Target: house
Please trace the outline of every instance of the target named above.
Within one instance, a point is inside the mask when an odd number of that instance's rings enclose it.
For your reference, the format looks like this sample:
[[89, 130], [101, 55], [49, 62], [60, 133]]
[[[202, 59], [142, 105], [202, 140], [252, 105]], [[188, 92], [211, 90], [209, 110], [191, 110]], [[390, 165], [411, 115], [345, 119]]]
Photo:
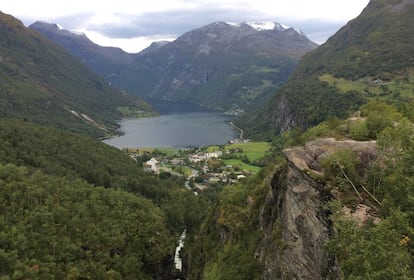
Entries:
[[241, 180], [246, 178], [246, 176], [244, 175], [237, 175], [237, 180]]
[[207, 153], [205, 155], [207, 159], [212, 158], [217, 158], [222, 157], [223, 153], [222, 151], [213, 151], [215, 152]]
[[198, 163], [202, 161], [203, 160], [205, 160], [198, 155], [190, 155], [189, 157], [189, 161], [194, 163]]
[[154, 158], [152, 158], [144, 164], [144, 170], [148, 172], [153, 172], [158, 174], [159, 173], [158, 164], [159, 162]]
[[170, 163], [174, 165], [178, 165], [182, 164], [182, 160], [179, 158], [174, 158], [170, 160]]

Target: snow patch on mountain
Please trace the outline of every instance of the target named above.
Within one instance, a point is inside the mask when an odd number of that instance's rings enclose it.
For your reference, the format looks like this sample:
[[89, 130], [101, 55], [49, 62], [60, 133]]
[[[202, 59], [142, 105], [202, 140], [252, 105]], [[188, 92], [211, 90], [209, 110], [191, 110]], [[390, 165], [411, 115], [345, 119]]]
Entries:
[[278, 30], [282, 31], [288, 29], [289, 29], [289, 27], [285, 25], [275, 22], [246, 22], [246, 24], [255, 29], [259, 31], [268, 30]]
[[298, 33], [304, 35], [304, 32], [296, 28], [292, 28]]
[[81, 36], [86, 36], [85, 33], [79, 31], [71, 30], [65, 28], [61, 25], [57, 23], [38, 22], [37, 22], [36, 23], [45, 25], [49, 26], [53, 28], [53, 26], [56, 30], [70, 32], [68, 33], [76, 35]]
[[59, 24], [55, 24], [58, 30], [66, 30], [64, 27]]
[[[238, 23], [231, 22], [227, 22], [225, 23], [231, 26], [238, 27], [239, 27], [243, 25], [247, 25], [254, 29], [258, 31], [273, 30], [283, 31], [292, 28], [288, 26], [277, 22], [264, 21], [252, 22], [246, 21], [248, 22]], [[303, 33], [301, 32], [297, 31], [299, 32], [297, 33]]]

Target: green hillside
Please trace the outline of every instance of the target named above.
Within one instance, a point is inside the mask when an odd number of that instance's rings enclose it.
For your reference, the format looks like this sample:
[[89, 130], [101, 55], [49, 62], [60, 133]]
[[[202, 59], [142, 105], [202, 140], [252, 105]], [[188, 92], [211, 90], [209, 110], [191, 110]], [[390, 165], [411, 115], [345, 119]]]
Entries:
[[26, 119], [38, 123], [96, 136], [102, 136], [112, 133], [117, 127], [116, 120], [123, 116], [118, 107], [130, 107], [135, 108], [135, 112], [144, 112], [151, 111], [149, 106], [135, 97], [131, 97], [124, 93], [109, 87], [104, 80], [93, 74], [79, 61], [55, 44], [45, 39], [39, 34], [24, 27], [22, 23], [11, 16], [0, 13], [0, 117]]
[[250, 136], [268, 137], [282, 131], [295, 127], [305, 128], [332, 117], [346, 117], [349, 113], [354, 111], [362, 104], [372, 99], [386, 99], [392, 102], [401, 103], [411, 102], [413, 97], [414, 81], [413, 75], [414, 63], [414, 38], [412, 34], [414, 5], [413, 1], [371, 1], [361, 15], [342, 28], [323, 45], [303, 57], [297, 69], [286, 85], [276, 93], [268, 104], [254, 114], [246, 116], [238, 122], [245, 126]]
[[1, 203], [0, 226], [0, 278], [7, 279], [155, 279], [162, 269], [162, 260], [169, 256], [174, 249], [173, 240], [165, 226], [165, 217], [161, 210], [149, 201], [119, 190], [107, 189], [100, 187], [94, 187], [80, 180], [74, 180], [44, 175], [41, 171], [31, 175], [27, 169], [9, 164], [0, 166], [0, 199]]
[[[202, 225], [196, 239], [187, 241], [185, 249], [189, 259], [188, 277], [192, 279], [235, 279], [243, 275], [240, 279], [305, 279], [297, 276], [304, 270], [308, 271], [314, 268], [293, 265], [294, 269], [287, 269], [287, 263], [293, 260], [287, 256], [292, 255], [296, 263], [307, 263], [310, 259], [298, 257], [304, 252], [316, 263], [318, 272], [309, 279], [411, 279], [414, 272], [413, 258], [414, 254], [414, 207], [413, 167], [414, 157], [414, 123], [403, 117], [394, 106], [381, 102], [372, 102], [360, 108], [364, 117], [342, 120], [337, 119], [324, 122], [301, 133], [287, 133], [273, 140], [274, 153], [270, 164], [257, 175], [237, 185], [226, 187], [219, 195], [217, 203]], [[325, 219], [327, 227], [332, 227], [328, 239], [322, 245], [332, 263], [327, 263], [328, 271], [322, 270], [324, 263], [319, 261], [324, 253], [314, 247], [315, 241], [322, 237], [316, 234], [317, 229], [313, 220], [306, 216], [308, 211], [317, 211], [319, 219]], [[314, 210], [311, 199], [316, 193], [322, 194], [318, 201], [322, 204]], [[325, 141], [327, 136], [334, 145], [329, 147]], [[292, 228], [293, 224], [288, 221], [291, 216], [298, 230]], [[300, 151], [294, 156], [288, 156], [291, 150]], [[309, 164], [303, 169], [299, 169], [307, 159]], [[341, 147], [341, 143], [353, 143], [347, 147]], [[303, 187], [308, 184], [313, 187], [305, 191]], [[308, 242], [297, 240], [302, 235]], [[301, 243], [299, 253], [295, 244]], [[369, 145], [375, 148], [369, 151]]]
[[1, 203], [0, 210], [0, 278], [9, 276], [36, 279], [75, 279], [99, 275], [103, 278], [142, 279], [154, 279], [166, 277], [172, 273], [172, 258], [175, 241], [179, 233], [185, 228], [191, 233], [196, 229], [204, 218], [205, 203], [183, 187], [183, 180], [171, 177], [162, 178], [143, 171], [142, 167], [124, 152], [88, 137], [17, 120], [0, 120], [0, 199]]
[[[2, 149], [0, 153], [0, 163], [5, 164], [9, 163], [27, 167], [31, 170], [40, 170], [45, 174], [76, 179], [79, 178], [93, 185], [121, 189], [148, 198], [164, 209], [169, 209], [166, 213], [168, 217], [168, 227], [173, 232], [182, 230], [186, 225], [190, 230], [198, 220], [191, 221], [201, 205], [197, 206], [191, 205], [197, 201], [193, 194], [182, 187], [183, 183], [181, 180], [172, 178], [160, 179], [156, 176], [143, 171], [142, 167], [125, 153], [115, 148], [93, 139], [83, 136], [37, 125], [26, 122], [6, 120], [0, 120], [0, 142]], [[182, 200], [186, 201], [179, 204], [180, 208], [173, 205]], [[192, 213], [186, 211], [187, 207], [195, 209]]]

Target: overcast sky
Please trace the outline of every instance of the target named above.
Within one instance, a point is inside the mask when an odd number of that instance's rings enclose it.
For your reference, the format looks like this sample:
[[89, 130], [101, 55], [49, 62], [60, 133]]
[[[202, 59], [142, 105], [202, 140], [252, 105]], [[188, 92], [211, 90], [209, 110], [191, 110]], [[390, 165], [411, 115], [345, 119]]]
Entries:
[[191, 0], [75, 0], [67, 1], [55, 0], [2, 0], [0, 4], [0, 10], [5, 13], [13, 15], [22, 21], [27, 26], [38, 20], [57, 23], [67, 29], [84, 32], [91, 40], [101, 45], [120, 47], [129, 52], [137, 52], [148, 46], [152, 41], [165, 40], [171, 40], [188, 31], [216, 21], [234, 22], [255, 21], [275, 21], [301, 30], [312, 40], [318, 43], [323, 43], [343, 25], [360, 14], [364, 7], [368, 4], [369, 0]]

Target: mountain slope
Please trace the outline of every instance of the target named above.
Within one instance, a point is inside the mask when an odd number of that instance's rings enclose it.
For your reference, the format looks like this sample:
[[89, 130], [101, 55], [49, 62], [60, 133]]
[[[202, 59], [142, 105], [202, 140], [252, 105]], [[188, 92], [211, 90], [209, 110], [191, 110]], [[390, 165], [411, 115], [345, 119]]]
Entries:
[[108, 77], [114, 73], [118, 72], [124, 65], [133, 61], [136, 55], [127, 53], [120, 49], [113, 47], [103, 47], [94, 43], [83, 34], [75, 33], [64, 29], [58, 25], [38, 21], [30, 25], [29, 28], [36, 31], [45, 36], [49, 39], [55, 42], [68, 51], [68, 52], [77, 57], [89, 67], [93, 71], [105, 77]]
[[125, 153], [102, 142], [85, 136], [21, 121], [0, 119], [0, 198], [2, 202], [0, 208], [0, 243], [2, 244], [0, 274], [3, 279], [16, 274], [29, 279], [64, 279], [71, 275], [76, 279], [92, 277], [126, 279], [172, 279], [167, 276], [171, 271], [174, 248], [175, 232], [181, 231], [183, 226], [179, 221], [188, 211], [184, 203], [179, 207], [171, 207], [181, 199], [189, 203], [197, 203], [193, 194], [171, 179], [162, 180], [145, 171]]
[[2, 203], [0, 216], [2, 220], [1, 236], [2, 248], [0, 255], [2, 262], [0, 273], [3, 279], [17, 278], [26, 279], [85, 279], [93, 277], [104, 279], [161, 279], [165, 260], [170, 258], [173, 247], [173, 241], [164, 224], [165, 216], [154, 204], [147, 200], [123, 191], [92, 186], [83, 181], [43, 175], [40, 171], [32, 176], [25, 168], [0, 164], [0, 177], [2, 184], [0, 195]]
[[250, 109], [254, 105], [264, 101], [274, 90], [282, 85], [293, 70], [300, 56], [317, 46], [294, 28], [286, 28], [279, 24], [272, 23], [270, 28], [258, 28], [253, 23], [232, 24], [221, 22], [216, 22], [184, 34], [174, 41], [149, 53], [143, 54], [112, 78], [113, 84], [139, 96], [159, 99], [192, 102], [217, 109], [234, 111]]
[[122, 114], [117, 110], [121, 107], [129, 106], [138, 110], [149, 110], [149, 106], [138, 99], [110, 87], [105, 82], [87, 69], [84, 65], [61, 48], [45, 39], [37, 33], [24, 27], [22, 23], [11, 16], [0, 13], [0, 117], [15, 118], [23, 118], [36, 122], [96, 136], [101, 136], [109, 133], [118, 127], [114, 120], [121, 118]]
[[259, 111], [240, 120], [239, 124], [248, 129], [248, 134], [265, 137], [293, 127], [308, 127], [334, 116], [344, 117], [357, 108], [361, 104], [371, 99], [383, 98], [396, 102], [405, 102], [412, 98], [414, 87], [414, 36], [412, 35], [414, 4], [413, 0], [398, 0], [392, 1], [372, 0], [359, 17], [351, 21], [341, 29], [324, 44], [316, 50], [304, 56], [294, 74], [283, 88], [277, 92], [269, 103]]

